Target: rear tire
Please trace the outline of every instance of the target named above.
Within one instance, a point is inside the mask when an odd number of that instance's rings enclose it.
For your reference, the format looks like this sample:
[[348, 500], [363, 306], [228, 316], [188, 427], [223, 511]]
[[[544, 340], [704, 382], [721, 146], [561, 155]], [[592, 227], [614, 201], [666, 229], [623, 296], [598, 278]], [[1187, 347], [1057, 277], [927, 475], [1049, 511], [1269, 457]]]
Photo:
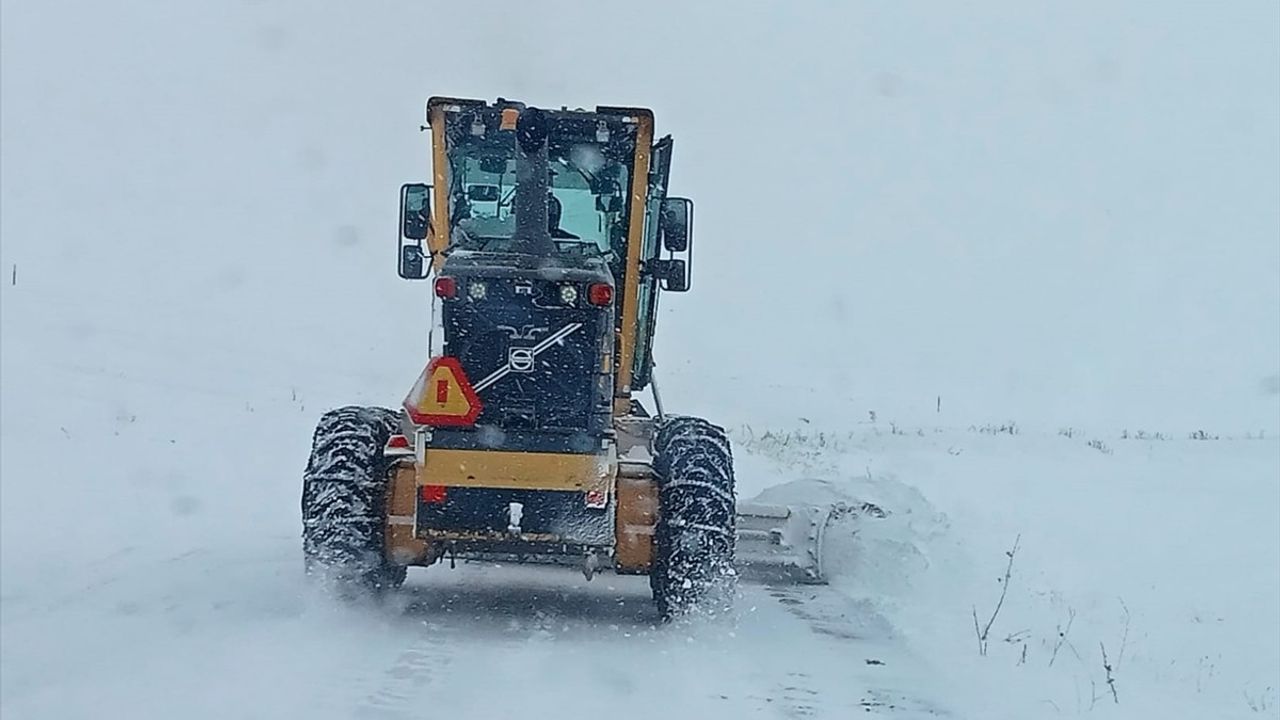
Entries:
[[662, 619], [668, 621], [695, 611], [713, 615], [731, 610], [736, 584], [734, 561], [735, 527], [735, 493], [731, 445], [723, 429], [699, 418], [667, 416], [657, 425], [654, 464], [659, 496], [659, 515], [655, 530], [653, 566], [650, 579], [654, 599]]
[[387, 562], [384, 551], [385, 508], [390, 466], [382, 455], [386, 442], [398, 425], [398, 413], [384, 408], [348, 406], [324, 413], [314, 432], [312, 452], [304, 475], [301, 508], [303, 527], [303, 546], [306, 574], [347, 598], [368, 591], [377, 592], [397, 587], [405, 580], [406, 568]]

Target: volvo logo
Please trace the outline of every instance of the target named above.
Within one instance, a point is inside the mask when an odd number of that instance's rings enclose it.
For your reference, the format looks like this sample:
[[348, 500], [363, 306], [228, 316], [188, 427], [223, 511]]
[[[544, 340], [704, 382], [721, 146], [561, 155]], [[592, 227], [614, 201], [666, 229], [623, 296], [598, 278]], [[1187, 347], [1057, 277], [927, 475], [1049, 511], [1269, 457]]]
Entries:
[[[504, 365], [474, 384], [474, 389], [478, 394], [513, 372], [528, 373], [533, 371], [536, 357], [552, 347], [563, 342], [567, 337], [583, 328], [583, 323], [570, 323], [550, 334], [532, 347], [510, 347], [507, 361]], [[550, 329], [528, 325], [523, 327], [518, 331], [510, 326], [500, 326], [499, 328], [507, 331], [515, 341], [533, 338]]]
[[512, 372], [521, 373], [531, 373], [534, 369], [534, 364], [535, 356], [532, 348], [528, 347], [512, 347], [509, 351], [509, 365]]

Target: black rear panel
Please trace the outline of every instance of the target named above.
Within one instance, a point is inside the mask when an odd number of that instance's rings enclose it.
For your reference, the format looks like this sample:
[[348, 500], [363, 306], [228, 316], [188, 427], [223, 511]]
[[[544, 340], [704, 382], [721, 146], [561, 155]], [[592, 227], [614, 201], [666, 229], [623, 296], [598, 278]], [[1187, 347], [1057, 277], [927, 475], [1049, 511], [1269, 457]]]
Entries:
[[[485, 408], [476, 422], [512, 430], [587, 430], [593, 409], [592, 392], [598, 368], [599, 311], [536, 305], [534, 298], [512, 294], [513, 280], [486, 280], [488, 296], [483, 300], [466, 300], [448, 304], [445, 314], [446, 354], [458, 357], [472, 384], [476, 386]], [[544, 291], [553, 284], [541, 282], [537, 290]], [[501, 378], [492, 377], [505, 369], [509, 370]]]
[[[443, 302], [444, 354], [458, 359], [483, 405], [474, 429], [438, 431], [433, 438], [433, 447], [589, 452], [597, 451], [609, 422], [612, 374], [601, 370], [603, 356], [611, 351], [613, 308], [589, 305], [588, 292], [593, 276], [580, 274], [562, 279], [529, 278], [529, 273], [494, 273], [490, 267], [446, 267], [457, 283], [457, 298]], [[572, 287], [576, 297], [567, 302], [562, 293], [564, 287]], [[483, 284], [483, 291], [473, 290], [475, 284]]]

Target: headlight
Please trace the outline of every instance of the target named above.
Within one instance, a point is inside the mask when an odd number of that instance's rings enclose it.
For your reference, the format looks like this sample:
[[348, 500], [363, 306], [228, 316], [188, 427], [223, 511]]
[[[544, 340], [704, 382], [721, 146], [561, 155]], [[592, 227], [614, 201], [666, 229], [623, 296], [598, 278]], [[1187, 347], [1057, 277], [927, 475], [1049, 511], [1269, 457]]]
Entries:
[[561, 302], [566, 305], [572, 305], [576, 303], [578, 296], [578, 290], [572, 285], [562, 285], [559, 293]]
[[487, 285], [482, 281], [472, 281], [468, 287], [468, 296], [473, 300], [484, 300], [487, 296]]

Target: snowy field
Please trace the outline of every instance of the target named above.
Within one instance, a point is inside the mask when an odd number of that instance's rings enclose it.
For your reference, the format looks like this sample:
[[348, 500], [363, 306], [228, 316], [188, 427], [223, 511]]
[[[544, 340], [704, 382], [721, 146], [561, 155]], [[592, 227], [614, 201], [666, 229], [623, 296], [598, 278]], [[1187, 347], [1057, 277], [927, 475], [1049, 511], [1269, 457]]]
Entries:
[[[790, 6], [603, 9], [557, 3], [552, 12], [440, 9], [396, 2], [322, 12], [292, 1], [212, 4], [4, 2], [0, 25], [0, 718], [14, 718], [811, 718], [1280, 718], [1280, 132], [1280, 12], [1274, 3], [998, 5], [979, 18], [924, 2], [800, 12]], [[425, 362], [425, 285], [398, 282], [392, 265], [396, 187], [426, 175], [421, 105], [429, 94], [518, 97], [550, 104], [651, 104], [676, 142], [675, 189], [699, 203], [694, 291], [662, 301], [658, 370], [667, 404], [721, 421], [733, 434], [742, 498], [874, 502], [887, 515], [837, 527], [828, 540], [834, 576], [829, 587], [744, 587], [734, 622], [657, 627], [644, 579], [477, 565], [412, 571], [407, 587], [384, 607], [342, 608], [307, 594], [300, 573], [299, 483], [316, 417], [338, 403], [396, 404]], [[773, 173], [792, 181], [787, 217], [766, 212]], [[579, 60], [608, 52], [647, 71], [621, 74]], [[651, 45], [622, 47], [609, 35], [631, 27]]]

